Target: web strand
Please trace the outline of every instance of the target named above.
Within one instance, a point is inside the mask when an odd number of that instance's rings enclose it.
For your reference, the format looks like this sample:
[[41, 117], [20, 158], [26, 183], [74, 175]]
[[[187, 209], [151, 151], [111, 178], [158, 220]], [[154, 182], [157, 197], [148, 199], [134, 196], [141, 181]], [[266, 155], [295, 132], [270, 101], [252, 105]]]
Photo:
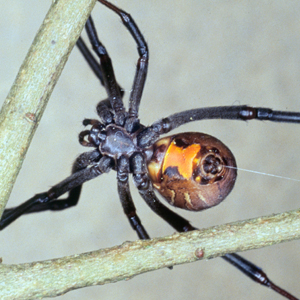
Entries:
[[300, 182], [300, 179], [298, 179], [282, 176], [268, 173], [256, 171], [247, 169], [239, 168], [239, 167], [237, 168], [229, 166], [225, 166], [228, 168], [237, 169], [238, 171], [242, 171], [258, 174], [266, 176], [273, 177], [281, 179], [289, 180], [291, 181]]

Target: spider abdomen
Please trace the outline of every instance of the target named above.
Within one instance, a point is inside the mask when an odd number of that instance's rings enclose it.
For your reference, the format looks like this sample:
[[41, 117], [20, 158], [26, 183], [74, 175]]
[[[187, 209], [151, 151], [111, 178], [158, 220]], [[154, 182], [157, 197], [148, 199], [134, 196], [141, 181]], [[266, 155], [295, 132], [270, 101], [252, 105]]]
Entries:
[[149, 174], [154, 186], [158, 191], [170, 204], [180, 208], [197, 211], [209, 208], [218, 204], [229, 194], [233, 187], [236, 179], [237, 174], [235, 158], [230, 150], [219, 140], [209, 135], [201, 133], [192, 132], [178, 134], [161, 139], [153, 145], [153, 154], [148, 164]]

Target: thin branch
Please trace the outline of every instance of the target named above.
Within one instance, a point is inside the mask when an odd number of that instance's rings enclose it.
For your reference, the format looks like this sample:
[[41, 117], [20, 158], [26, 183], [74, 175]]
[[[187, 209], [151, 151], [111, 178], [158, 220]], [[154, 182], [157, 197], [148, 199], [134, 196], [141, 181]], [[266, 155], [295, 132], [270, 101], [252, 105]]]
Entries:
[[259, 248], [282, 242], [300, 238], [300, 209], [291, 212], [213, 227], [207, 229], [181, 234], [177, 233], [167, 237], [144, 241], [126, 242], [119, 246], [87, 253], [52, 260], [16, 265], [0, 265], [0, 293], [1, 299], [32, 299], [57, 296], [72, 290], [93, 285], [100, 285], [130, 279], [134, 276], [142, 273], [174, 265], [193, 262], [202, 259], [208, 259], [230, 253]]
[[0, 218], [12, 189], [14, 183], [21, 167], [26, 153], [35, 131], [39, 123], [53, 89], [60, 75], [70, 53], [91, 11], [95, 4], [96, 0], [58, 0], [53, 2], [49, 11], [45, 18], [21, 67], [13, 85], [5, 101], [0, 113]]
[[[278, 215], [225, 225], [183, 234], [175, 234], [169, 237], [155, 239], [148, 241], [139, 241], [93, 252], [48, 261], [17, 265], [8, 265], [0, 264], [0, 299], [32, 299], [59, 295], [71, 290], [91, 285], [108, 283], [126, 279], [145, 272], [169, 266], [191, 262], [201, 259], [208, 259], [229, 253], [243, 251], [268, 246], [273, 244], [300, 238], [300, 210]], [[0, 113], [0, 216], [10, 193], [14, 182], [19, 171], [30, 142], [40, 120], [51, 93], [70, 52], [73, 47], [96, 0], [58, 0], [53, 3], [31, 47]]]

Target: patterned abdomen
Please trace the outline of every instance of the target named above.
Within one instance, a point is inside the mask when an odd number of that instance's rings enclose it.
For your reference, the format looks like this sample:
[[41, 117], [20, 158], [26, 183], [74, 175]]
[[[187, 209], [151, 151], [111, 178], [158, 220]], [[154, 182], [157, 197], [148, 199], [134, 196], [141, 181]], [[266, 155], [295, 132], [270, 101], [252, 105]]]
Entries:
[[152, 157], [148, 164], [149, 174], [154, 186], [159, 192], [170, 204], [180, 208], [197, 211], [209, 208], [218, 204], [228, 195], [234, 186], [237, 174], [235, 158], [229, 149], [219, 140], [211, 136], [201, 133], [191, 132], [178, 134], [161, 139], [154, 144]]

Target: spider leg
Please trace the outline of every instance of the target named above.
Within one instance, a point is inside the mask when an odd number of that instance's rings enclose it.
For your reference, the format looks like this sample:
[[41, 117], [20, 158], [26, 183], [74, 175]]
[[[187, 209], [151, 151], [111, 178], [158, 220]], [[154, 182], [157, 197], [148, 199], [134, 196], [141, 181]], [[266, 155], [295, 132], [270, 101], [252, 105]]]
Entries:
[[[134, 180], [141, 196], [153, 211], [167, 222], [179, 232], [185, 232], [198, 229], [192, 226], [188, 221], [170, 210], [159, 201], [154, 192], [152, 184], [147, 175], [145, 168], [145, 161], [141, 154], [135, 155], [132, 163], [133, 167]], [[222, 256], [222, 258], [237, 268], [247, 276], [256, 282], [274, 290], [275, 291], [285, 297], [292, 300], [298, 300], [296, 298], [270, 281], [266, 274], [259, 267], [237, 254], [233, 253]]]
[[142, 131], [138, 136], [138, 145], [141, 147], [147, 147], [156, 140], [157, 140], [160, 135], [167, 133], [176, 128], [184, 124], [194, 121], [208, 119], [222, 119], [246, 121], [255, 119], [260, 120], [266, 120], [276, 122], [296, 123], [300, 123], [300, 113], [296, 112], [291, 112], [277, 111], [267, 108], [249, 107], [244, 105], [242, 106], [231, 106], [209, 107], [189, 110], [174, 114], [166, 118], [157, 121]]
[[100, 65], [96, 60], [86, 45], [81, 36], [79, 38], [76, 43], [76, 44], [80, 51], [83, 56], [94, 73], [99, 80], [102, 86], [104, 86], [104, 82], [102, 73]]
[[[112, 162], [111, 159], [105, 156], [101, 157], [100, 153], [96, 150], [82, 154], [76, 159], [72, 169], [72, 175], [54, 186], [49, 191], [38, 194], [16, 207], [5, 210], [0, 221], [0, 230], [3, 229], [23, 214], [51, 210], [62, 210], [74, 206], [78, 203], [82, 185], [83, 183], [109, 171], [112, 166]], [[68, 191], [70, 195], [65, 199], [57, 200], [57, 198]], [[90, 168], [86, 168], [92, 163], [94, 164]]]
[[79, 143], [84, 146], [89, 147], [95, 147], [97, 148], [100, 144], [100, 140], [105, 139], [105, 135], [100, 131], [105, 127], [99, 120], [93, 119], [84, 119], [83, 122], [83, 126], [92, 125], [92, 128], [89, 130], [85, 130], [79, 133]]
[[249, 261], [245, 259], [239, 255], [235, 253], [231, 253], [233, 254], [227, 254], [221, 257], [225, 260], [231, 264], [242, 272], [247, 276], [257, 283], [274, 290], [274, 291], [278, 293], [284, 297], [291, 300], [297, 300], [299, 299], [295, 297], [283, 289], [276, 285], [271, 281], [263, 270]]
[[[80, 36], [76, 44], [83, 56], [94, 73], [99, 80], [102, 85], [105, 86], [103, 78], [103, 76], [100, 63], [98, 63], [90, 51], [81, 37]], [[96, 109], [99, 116], [103, 124], [108, 125], [106, 124], [111, 124], [113, 121], [113, 117], [112, 108], [109, 99], [105, 99], [105, 100], [99, 102]], [[121, 97], [122, 98], [124, 94], [124, 91], [121, 86], [117, 83], [117, 84]], [[92, 20], [91, 16], [90, 17]]]
[[136, 43], [139, 56], [137, 63], [135, 76], [129, 101], [129, 118], [126, 124], [126, 128], [128, 132], [133, 132], [138, 124], [138, 112], [141, 99], [146, 79], [148, 66], [149, 56], [149, 52], [147, 44], [143, 36], [135, 22], [131, 16], [126, 12], [120, 9], [112, 4], [108, 2], [103, 0], [98, 0], [103, 4], [112, 10], [119, 15], [123, 23], [130, 33], [134, 39]]
[[126, 157], [122, 156], [118, 159], [117, 168], [117, 173], [118, 191], [122, 206], [124, 211], [132, 227], [137, 233], [138, 237], [141, 239], [151, 239], [142, 224], [140, 219], [136, 213], [136, 209], [135, 207], [130, 193], [128, 181], [128, 175], [130, 171], [129, 161]]
[[[76, 44], [81, 53], [92, 70], [96, 76], [99, 80], [102, 86], [104, 86], [104, 82], [101, 68], [100, 63], [98, 63], [96, 59], [94, 57], [91, 52], [86, 45], [82, 37], [79, 37], [79, 38]], [[120, 85], [118, 84], [119, 89], [121, 94], [121, 98], [124, 94], [124, 91]]]
[[86, 23], [86, 30], [90, 41], [95, 52], [100, 59], [100, 68], [103, 78], [104, 85], [112, 108], [115, 114], [115, 121], [117, 125], [123, 125], [125, 120], [125, 110], [122, 99], [121, 93], [121, 89], [117, 82], [115, 78], [114, 72], [111, 60], [103, 44], [99, 40], [93, 21], [90, 16]]
[[106, 100], [103, 100], [98, 103], [96, 108], [97, 112], [97, 113], [103, 124], [108, 125], [106, 124], [111, 124], [113, 121], [113, 114], [111, 105], [109, 99], [104, 99]]
[[269, 108], [249, 107], [244, 105], [242, 106], [230, 106], [212, 107], [199, 109], [195, 109], [186, 111], [179, 113], [174, 114], [156, 123], [163, 123], [160, 125], [164, 125], [168, 124], [169, 127], [168, 130], [171, 130], [179, 126], [189, 122], [198, 120], [207, 119], [221, 119], [240, 120], [244, 121], [256, 119], [259, 120], [266, 120], [276, 122], [296, 123], [300, 123], [300, 112], [292, 112], [276, 111]]
[[[139, 239], [150, 239], [150, 237], [142, 224], [140, 219], [136, 213], [136, 210], [130, 193], [128, 181], [128, 175], [130, 170], [129, 165], [129, 160], [123, 156], [118, 159], [117, 179], [118, 181], [118, 191], [122, 206], [125, 213], [133, 229], [137, 232]], [[170, 266], [169, 269], [172, 270], [174, 266]]]
[[180, 232], [184, 232], [197, 229], [191, 225], [188, 221], [179, 215], [175, 213], [162, 204], [156, 196], [154, 192], [152, 184], [149, 179], [147, 175], [146, 165], [145, 158], [139, 153], [134, 156], [132, 160], [133, 176], [134, 182], [139, 191], [140, 194], [145, 201], [152, 210], [167, 222], [175, 229]]

